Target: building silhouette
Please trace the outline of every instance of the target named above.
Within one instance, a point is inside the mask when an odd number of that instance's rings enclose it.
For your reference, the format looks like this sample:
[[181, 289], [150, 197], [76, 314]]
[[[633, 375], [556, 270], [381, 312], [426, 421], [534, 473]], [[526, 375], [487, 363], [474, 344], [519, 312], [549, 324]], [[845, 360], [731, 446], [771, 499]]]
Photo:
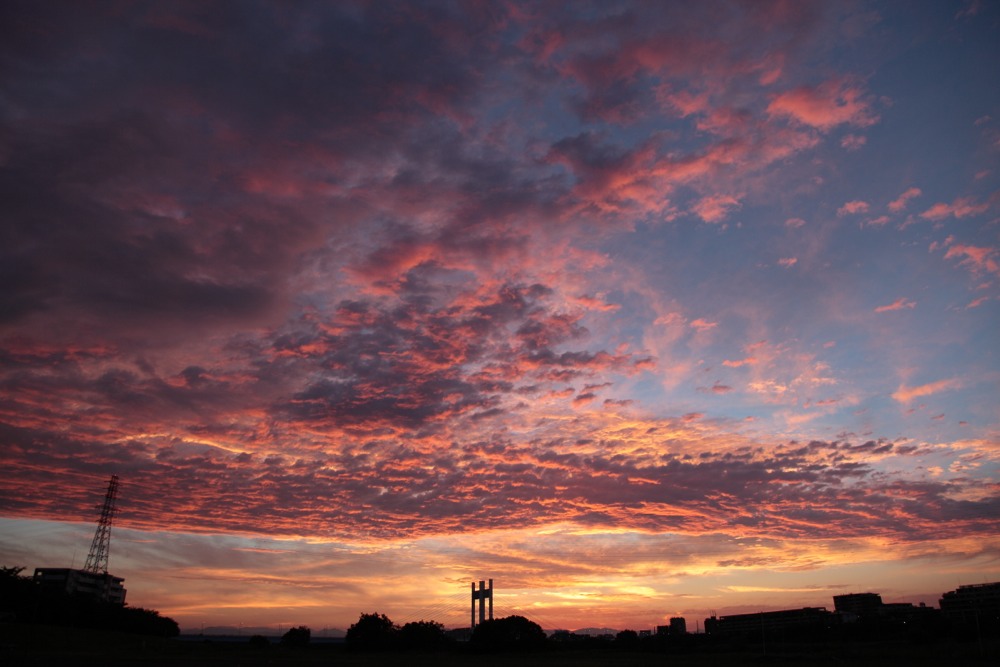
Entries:
[[802, 631], [826, 629], [835, 622], [835, 615], [823, 607], [805, 607], [807, 608], [732, 615], [717, 617], [713, 616], [705, 620], [705, 633], [712, 635], [748, 636], [789, 630]]
[[958, 589], [944, 593], [940, 600], [940, 608], [945, 617], [956, 625], [975, 627], [981, 631], [1000, 629], [1000, 582], [987, 583], [961, 586]]
[[861, 618], [873, 617], [880, 613], [884, 602], [879, 594], [867, 592], [869, 593], [856, 593], [833, 596], [835, 611], [846, 617], [845, 620], [853, 620], [852, 617]]
[[127, 591], [124, 587], [124, 579], [107, 573], [95, 572], [84, 570], [65, 568], [36, 568], [34, 574], [34, 580], [41, 590], [58, 591], [73, 595], [84, 595], [101, 601], [115, 604], [124, 605]]

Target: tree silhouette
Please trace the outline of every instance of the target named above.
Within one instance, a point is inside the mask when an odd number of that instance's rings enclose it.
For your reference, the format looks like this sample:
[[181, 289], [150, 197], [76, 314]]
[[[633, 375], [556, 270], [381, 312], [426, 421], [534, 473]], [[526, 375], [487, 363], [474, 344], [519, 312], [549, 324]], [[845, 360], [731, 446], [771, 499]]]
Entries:
[[476, 626], [472, 634], [471, 640], [476, 646], [486, 649], [523, 649], [540, 647], [545, 644], [546, 636], [542, 628], [537, 624], [522, 616], [515, 615], [487, 621]]
[[617, 644], [625, 646], [632, 646], [638, 644], [639, 640], [639, 636], [637, 632], [630, 629], [620, 631], [616, 635], [615, 640]]
[[25, 621], [27, 613], [31, 608], [32, 595], [36, 592], [32, 579], [21, 575], [24, 567], [12, 567], [0, 566], [0, 614], [6, 620], [15, 620]]
[[284, 634], [280, 642], [282, 646], [293, 647], [303, 647], [309, 644], [311, 637], [311, 629], [305, 626], [298, 626], [290, 629]]
[[418, 648], [425, 649], [438, 648], [448, 642], [448, 638], [444, 631], [444, 626], [436, 621], [420, 621], [406, 623], [398, 630], [398, 639], [401, 646], [408, 648]]
[[348, 628], [345, 639], [348, 645], [354, 648], [367, 649], [383, 649], [394, 645], [397, 637], [398, 629], [386, 615], [376, 613], [368, 614], [362, 613], [357, 622]]
[[105, 602], [90, 596], [78, 593], [71, 594], [59, 589], [47, 589], [36, 586], [32, 578], [21, 575], [24, 568], [0, 566], [0, 619], [29, 623], [114, 630], [128, 633], [172, 637], [179, 635], [179, 627], [173, 619], [161, 615], [155, 610]]

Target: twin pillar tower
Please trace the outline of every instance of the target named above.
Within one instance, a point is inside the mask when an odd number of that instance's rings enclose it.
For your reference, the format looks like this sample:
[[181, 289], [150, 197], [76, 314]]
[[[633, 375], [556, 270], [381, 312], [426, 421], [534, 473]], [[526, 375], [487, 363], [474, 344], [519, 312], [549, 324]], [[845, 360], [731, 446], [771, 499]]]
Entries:
[[485, 601], [489, 600], [488, 611], [488, 620], [493, 620], [493, 580], [489, 579], [489, 587], [485, 588], [485, 581], [479, 580], [479, 588], [477, 592], [475, 581], [471, 585], [471, 629], [475, 628], [477, 624], [476, 617], [476, 602], [479, 601], [479, 624], [487, 620], [486, 616]]

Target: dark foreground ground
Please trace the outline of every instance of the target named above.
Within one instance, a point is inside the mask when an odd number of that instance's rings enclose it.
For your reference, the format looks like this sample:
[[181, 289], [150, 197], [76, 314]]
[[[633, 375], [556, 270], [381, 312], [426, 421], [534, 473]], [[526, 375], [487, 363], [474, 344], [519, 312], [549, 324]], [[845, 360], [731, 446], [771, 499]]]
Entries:
[[481, 654], [459, 649], [438, 653], [352, 653], [342, 645], [314, 645], [296, 650], [274, 645], [261, 649], [242, 643], [170, 640], [121, 634], [17, 624], [0, 624], [0, 667], [66, 665], [81, 666], [168, 666], [172, 665], [215, 666], [227, 665], [253, 667], [264, 665], [370, 667], [406, 665], [416, 667], [590, 667], [634, 667], [657, 666], [694, 667], [774, 665], [804, 665], [866, 667], [905, 665], [916, 667], [947, 667], [953, 665], [1000, 665], [1000, 644], [995, 639], [985, 643], [943, 640], [916, 645], [909, 643], [858, 643], [835, 646], [813, 645], [769, 646], [766, 656], [760, 648], [737, 650], [706, 649], [684, 654], [625, 651], [612, 646], [585, 649], [571, 647], [555, 648], [540, 652]]

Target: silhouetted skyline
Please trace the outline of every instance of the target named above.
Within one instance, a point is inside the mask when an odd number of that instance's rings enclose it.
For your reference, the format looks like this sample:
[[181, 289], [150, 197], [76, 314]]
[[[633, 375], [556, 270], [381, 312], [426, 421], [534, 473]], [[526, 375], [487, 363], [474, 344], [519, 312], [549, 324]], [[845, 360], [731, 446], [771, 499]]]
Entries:
[[158, 609], [187, 628], [214, 625], [347, 627], [363, 609], [399, 610], [399, 618], [451, 604], [468, 582], [494, 577], [509, 614], [523, 610], [547, 627], [656, 627], [669, 619], [809, 606], [843, 593], [877, 589], [887, 600], [935, 603], [943, 590], [998, 579], [1000, 319], [1000, 6], [989, 2], [648, 2], [4, 3], [0, 15], [0, 426], [0, 564], [76, 569], [84, 566], [102, 491], [111, 473], [122, 479], [108, 569], [127, 582], [129, 603]]

